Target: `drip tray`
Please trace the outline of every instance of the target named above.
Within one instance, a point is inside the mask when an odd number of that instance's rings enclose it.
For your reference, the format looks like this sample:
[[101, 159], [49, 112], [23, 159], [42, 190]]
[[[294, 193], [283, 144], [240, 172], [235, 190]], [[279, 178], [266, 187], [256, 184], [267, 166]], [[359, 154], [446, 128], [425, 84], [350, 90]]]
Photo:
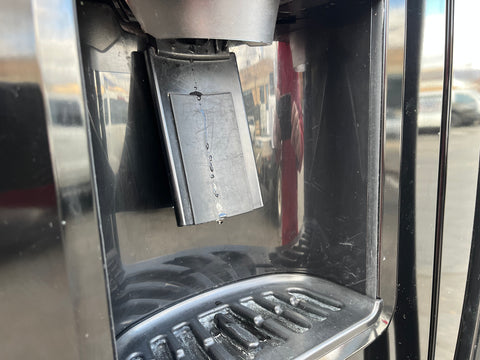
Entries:
[[343, 287], [315, 277], [301, 274], [276, 274], [262, 276], [238, 282], [209, 291], [177, 304], [148, 318], [127, 330], [116, 341], [120, 360], [185, 359], [266, 359], [317, 358], [323, 356], [354, 336], [359, 334], [376, 323], [381, 310], [381, 300], [375, 300]]

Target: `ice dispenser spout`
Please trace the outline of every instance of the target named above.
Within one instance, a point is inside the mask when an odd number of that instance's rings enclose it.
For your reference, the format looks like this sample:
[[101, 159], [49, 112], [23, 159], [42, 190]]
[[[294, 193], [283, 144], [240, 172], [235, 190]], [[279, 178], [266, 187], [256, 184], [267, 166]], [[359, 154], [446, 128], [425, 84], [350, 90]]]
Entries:
[[144, 31], [157, 39], [215, 39], [232, 40], [260, 44], [272, 43], [279, 4], [279, 0], [235, 1], [229, 0], [126, 0], [129, 6]]
[[198, 224], [213, 221], [222, 222], [225, 218], [244, 213], [263, 206], [259, 184], [235, 57], [223, 48], [222, 42], [212, 41], [193, 42], [197, 45], [186, 47], [195, 51], [177, 52], [186, 42], [176, 44], [173, 52], [171, 44], [162, 50], [161, 41], [157, 49], [151, 48], [147, 53], [147, 60], [154, 97], [158, 110], [158, 119], [163, 136], [170, 169], [170, 181], [173, 189], [178, 225]]

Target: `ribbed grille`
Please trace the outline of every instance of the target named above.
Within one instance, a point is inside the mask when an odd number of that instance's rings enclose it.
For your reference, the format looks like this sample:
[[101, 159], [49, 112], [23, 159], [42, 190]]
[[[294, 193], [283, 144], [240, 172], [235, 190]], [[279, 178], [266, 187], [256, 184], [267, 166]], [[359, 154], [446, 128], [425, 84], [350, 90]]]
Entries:
[[[313, 338], [318, 337], [318, 330], [324, 328], [329, 330], [333, 323], [341, 330], [345, 327], [341, 320], [344, 309], [349, 307], [342, 300], [323, 293], [297, 286], [281, 286], [275, 285], [272, 290], [265, 291], [265, 286], [247, 289], [236, 296], [227, 296], [227, 301], [215, 299], [216, 292], [212, 292], [210, 301], [205, 295], [202, 300], [214, 305], [210, 309], [200, 306], [200, 312], [192, 311], [195, 306], [195, 301], [185, 305], [181, 304], [172, 311], [177, 314], [167, 314], [162, 323], [160, 313], [158, 319], [144, 329], [133, 333], [141, 334], [142, 343], [131, 337], [129, 345], [127, 333], [118, 341], [129, 346], [123, 346], [128, 353], [120, 353], [120, 359], [132, 360], [195, 359], [244, 359], [267, 358], [273, 349], [285, 348], [287, 357], [291, 357], [292, 347], [299, 349], [298, 339], [302, 339], [302, 344], [309, 344], [307, 340], [311, 332]], [[367, 310], [365, 298], [361, 296], [360, 309]], [[354, 319], [352, 310], [347, 309], [345, 317]], [[186, 311], [181, 311], [182, 306]]]
[[[312, 327], [312, 322], [324, 321], [332, 311], [340, 311], [343, 305], [340, 301], [302, 289], [290, 289], [283, 292], [267, 292], [257, 296], [244, 298], [237, 302], [221, 305], [208, 313], [181, 323], [168, 332], [157, 336], [150, 341], [150, 348], [155, 359], [236, 359], [240, 358], [251, 359], [267, 344], [275, 346], [288, 341], [294, 333], [304, 333]], [[127, 359], [143, 359], [141, 354], [135, 353], [130, 355]]]

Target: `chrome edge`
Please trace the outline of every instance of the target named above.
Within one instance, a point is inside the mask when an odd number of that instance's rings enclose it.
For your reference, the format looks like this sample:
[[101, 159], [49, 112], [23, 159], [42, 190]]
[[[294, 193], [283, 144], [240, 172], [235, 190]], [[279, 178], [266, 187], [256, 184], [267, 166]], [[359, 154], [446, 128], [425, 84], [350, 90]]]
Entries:
[[[388, 325], [392, 317], [396, 301], [397, 279], [397, 256], [399, 217], [399, 190], [401, 157], [403, 110], [404, 64], [406, 16], [406, 1], [391, 2], [387, 1], [386, 49], [385, 58], [385, 78], [383, 124], [383, 132], [381, 150], [381, 190], [380, 211], [380, 245], [378, 261], [379, 276], [378, 297], [384, 301], [381, 318], [384, 324]], [[400, 93], [388, 92], [390, 86], [394, 85], [394, 80], [401, 85]], [[388, 108], [387, 103], [400, 103], [400, 111], [397, 113], [395, 108]]]
[[77, 331], [77, 342], [81, 359], [114, 359], [113, 330], [110, 318], [106, 267], [104, 261], [104, 249], [100, 238], [99, 225], [96, 212], [96, 198], [91, 157], [91, 145], [88, 134], [85, 92], [81, 68], [76, 11], [75, 2], [70, 0], [32, 0], [32, 13], [35, 35], [36, 58], [41, 78], [40, 83], [45, 103], [49, 143], [62, 230], [62, 238]]
[[381, 323], [379, 321], [379, 317], [382, 311], [382, 300], [376, 300], [374, 307], [368, 317], [357, 323], [350, 328], [338, 334], [330, 340], [323, 343], [319, 347], [312, 349], [308, 352], [297, 358], [297, 360], [331, 359], [345, 359], [363, 348], [376, 339], [377, 336], [383, 331], [386, 326], [378, 328]]

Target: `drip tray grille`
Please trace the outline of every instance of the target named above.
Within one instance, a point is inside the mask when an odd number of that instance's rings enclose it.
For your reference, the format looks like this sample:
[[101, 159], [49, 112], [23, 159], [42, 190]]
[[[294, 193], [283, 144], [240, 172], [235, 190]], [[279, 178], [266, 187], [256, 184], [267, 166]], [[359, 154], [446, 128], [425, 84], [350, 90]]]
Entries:
[[116, 341], [120, 360], [201, 359], [278, 359], [303, 358], [323, 356], [345, 341], [359, 334], [375, 323], [381, 310], [381, 301], [372, 299], [341, 286], [315, 277], [299, 274], [276, 274], [262, 276], [221, 287], [199, 295], [173, 306], [146, 319], [124, 332]]

